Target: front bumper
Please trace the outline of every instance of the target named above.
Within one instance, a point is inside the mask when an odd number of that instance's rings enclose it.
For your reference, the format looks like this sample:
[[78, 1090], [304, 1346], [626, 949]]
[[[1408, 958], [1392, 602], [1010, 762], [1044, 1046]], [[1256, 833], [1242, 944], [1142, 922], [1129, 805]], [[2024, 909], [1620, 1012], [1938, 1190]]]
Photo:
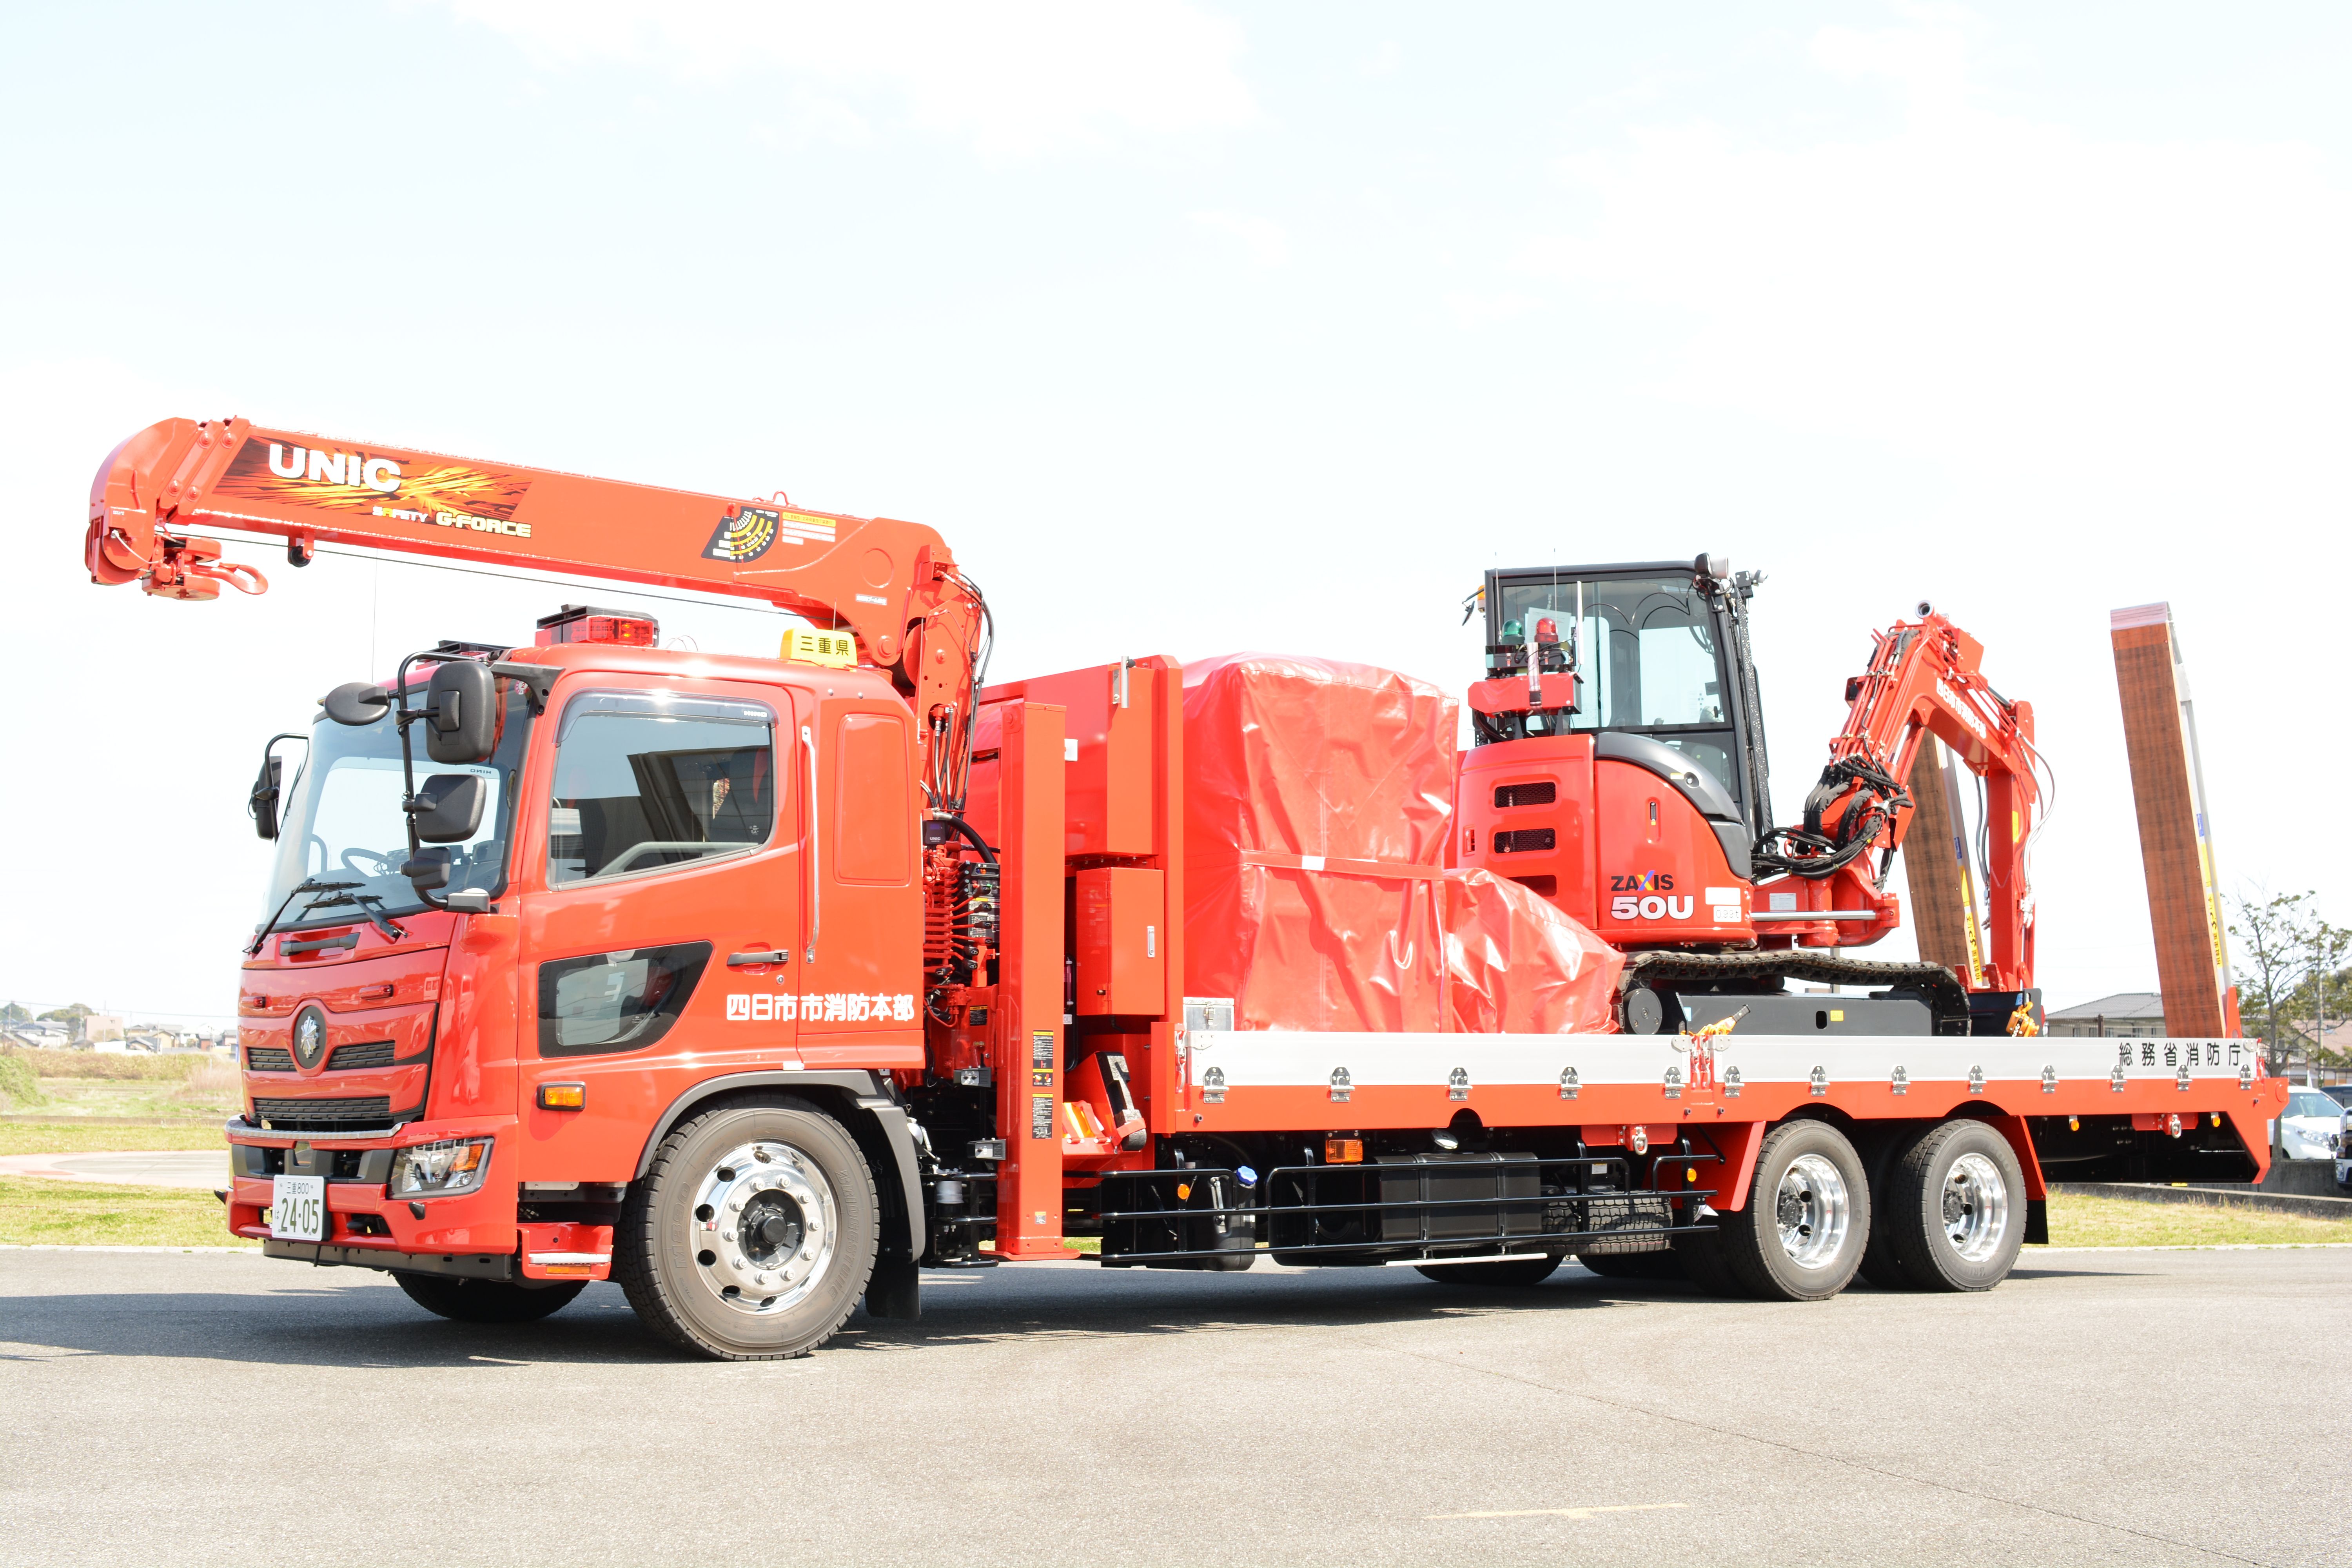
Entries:
[[[263, 1242], [265, 1255], [312, 1262], [498, 1279], [600, 1279], [609, 1278], [612, 1226], [573, 1223], [524, 1224], [518, 1219], [519, 1189], [510, 1164], [518, 1126], [510, 1118], [414, 1123], [367, 1137], [324, 1137], [268, 1131], [240, 1121], [226, 1124], [234, 1173], [226, 1199], [228, 1229], [236, 1236]], [[496, 1140], [483, 1184], [471, 1193], [446, 1196], [394, 1197], [386, 1184], [392, 1151], [416, 1144], [487, 1136]], [[307, 1159], [315, 1173], [327, 1173], [326, 1237], [318, 1243], [271, 1238], [263, 1216], [274, 1199], [271, 1169], [295, 1170], [297, 1159]]]

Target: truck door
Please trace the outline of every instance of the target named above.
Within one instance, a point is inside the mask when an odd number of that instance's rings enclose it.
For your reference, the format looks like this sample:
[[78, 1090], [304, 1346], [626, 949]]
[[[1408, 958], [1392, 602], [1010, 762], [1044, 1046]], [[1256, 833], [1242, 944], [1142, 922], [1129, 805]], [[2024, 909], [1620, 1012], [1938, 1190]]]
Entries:
[[923, 914], [911, 715], [894, 695], [880, 690], [804, 700], [799, 782], [810, 808], [803, 814], [816, 862], [809, 868], [814, 890], [800, 961], [800, 1050], [808, 1068], [920, 1068], [924, 1064], [921, 981]]
[[624, 1182], [633, 1178], [644, 1140], [660, 1114], [689, 1084], [729, 1070], [774, 1069], [796, 1060], [797, 962], [803, 896], [793, 695], [784, 689], [709, 679], [630, 686], [625, 679], [585, 672], [560, 682], [550, 700], [556, 746], [544, 796], [523, 806], [541, 814], [538, 866], [519, 868], [521, 911], [521, 1181]]

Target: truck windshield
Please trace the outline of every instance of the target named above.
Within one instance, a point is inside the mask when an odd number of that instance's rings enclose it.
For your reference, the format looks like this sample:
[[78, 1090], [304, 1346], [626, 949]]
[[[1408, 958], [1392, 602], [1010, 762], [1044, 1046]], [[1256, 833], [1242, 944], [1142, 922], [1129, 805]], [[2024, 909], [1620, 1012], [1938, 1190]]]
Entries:
[[[399, 868], [408, 858], [400, 742], [390, 713], [373, 725], [352, 728], [319, 717], [304, 764], [289, 790], [271, 881], [261, 914], [267, 919], [305, 879], [357, 885], [298, 899], [278, 922], [278, 930], [362, 919], [368, 908], [392, 914], [425, 907]], [[465, 844], [448, 846], [452, 864], [446, 891], [480, 890], [495, 894], [503, 889], [513, 795], [530, 726], [529, 700], [517, 683], [501, 681], [508, 689], [499, 744], [489, 763], [465, 766], [432, 763], [425, 753], [421, 732], [414, 736], [417, 783], [436, 773], [462, 773], [484, 776], [491, 790], [479, 831]], [[421, 700], [421, 692], [412, 687], [410, 701]]]
[[[1627, 731], [1647, 734], [1684, 752], [1715, 774], [1738, 799], [1741, 794], [1731, 759], [1732, 740], [1711, 608], [1686, 574], [1672, 577], [1588, 580], [1581, 584], [1584, 616], [1581, 641], [1585, 703], [1570, 721], [1571, 729]], [[1559, 642], [1568, 643], [1575, 623], [1579, 584], [1570, 577], [1506, 582], [1501, 591], [1501, 642], [1511, 643], [1545, 636], [1544, 621]]]

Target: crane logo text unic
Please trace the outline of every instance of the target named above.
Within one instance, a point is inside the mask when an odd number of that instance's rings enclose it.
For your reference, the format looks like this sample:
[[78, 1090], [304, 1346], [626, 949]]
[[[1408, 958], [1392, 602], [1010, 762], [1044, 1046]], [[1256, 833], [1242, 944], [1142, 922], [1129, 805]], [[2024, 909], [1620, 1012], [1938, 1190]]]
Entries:
[[398, 492], [402, 478], [399, 464], [392, 459], [358, 453], [329, 452], [272, 443], [268, 447], [269, 472], [280, 479], [362, 487], [388, 495]]

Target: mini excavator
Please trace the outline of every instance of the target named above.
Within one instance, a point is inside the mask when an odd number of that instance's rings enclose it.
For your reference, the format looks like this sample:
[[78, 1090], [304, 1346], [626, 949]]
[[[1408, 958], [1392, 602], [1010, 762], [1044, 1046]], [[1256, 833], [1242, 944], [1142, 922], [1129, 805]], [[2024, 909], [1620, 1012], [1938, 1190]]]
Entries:
[[[2038, 1018], [2028, 854], [2046, 793], [2030, 703], [2006, 699], [1983, 678], [1980, 644], [1928, 604], [1874, 637], [1869, 666], [1846, 682], [1847, 717], [1796, 827], [1771, 824], [1764, 723], [1749, 633], [1749, 605], [1762, 577], [1706, 554], [1691, 561], [1491, 571], [1465, 610], [1486, 618], [1486, 678], [1469, 688], [1475, 748], [1462, 758], [1457, 792], [1457, 860], [1527, 884], [1629, 954], [1620, 1001], [1620, 1025], [1633, 1034], [1697, 1030], [1744, 1008], [1743, 1033], [2006, 1034], [2018, 1017]], [[1906, 781], [1927, 737], [1939, 738], [1983, 784], [1985, 884], [1991, 898], [1985, 953], [1965, 974], [1943, 963], [1873, 962], [1846, 956], [1901, 924], [1899, 900], [1886, 883], [1916, 808]], [[1835, 997], [1789, 993], [1791, 982], [1836, 987]]]

